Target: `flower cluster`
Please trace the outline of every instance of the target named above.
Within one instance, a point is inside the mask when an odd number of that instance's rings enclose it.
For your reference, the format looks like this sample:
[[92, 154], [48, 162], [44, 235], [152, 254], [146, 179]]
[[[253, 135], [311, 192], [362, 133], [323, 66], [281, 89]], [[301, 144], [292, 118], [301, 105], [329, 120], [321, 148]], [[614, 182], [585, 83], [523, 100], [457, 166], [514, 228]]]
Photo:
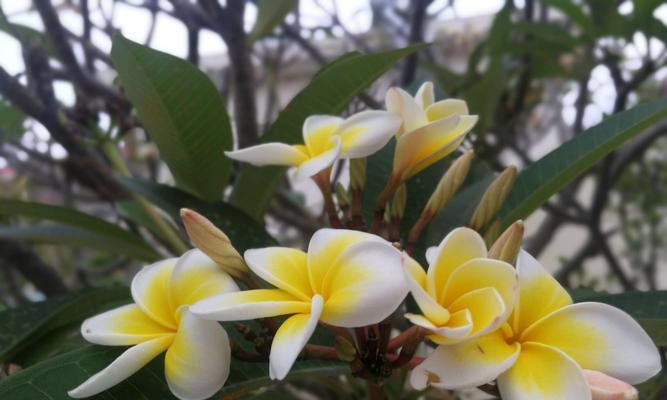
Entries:
[[[520, 249], [524, 226], [519, 221], [497, 238], [479, 236], [511, 187], [516, 170], [508, 168], [486, 191], [469, 228], [457, 228], [425, 253], [426, 270], [412, 257], [419, 234], [460, 187], [470, 167], [472, 152], [465, 152], [444, 175], [411, 231], [405, 247], [401, 245], [400, 221], [406, 202], [405, 181], [458, 148], [476, 121], [462, 100], [434, 101], [433, 85], [425, 82], [414, 97], [395, 87], [386, 96], [387, 111], [365, 111], [345, 119], [332, 116], [312, 116], [303, 123], [303, 145], [268, 143], [228, 153], [234, 159], [260, 165], [276, 164], [296, 167], [298, 177], [314, 177], [329, 202], [327, 209], [333, 229], [321, 229], [313, 234], [306, 251], [282, 247], [250, 249], [241, 256], [227, 236], [204, 217], [191, 210], [182, 209], [181, 217], [192, 242], [197, 248], [176, 259], [168, 259], [143, 268], [132, 281], [133, 302], [84, 321], [81, 335], [94, 344], [131, 347], [105, 368], [68, 393], [74, 399], [95, 395], [122, 381], [165, 351], [165, 379], [176, 398], [192, 400], [209, 398], [222, 388], [229, 374], [232, 358], [268, 362], [271, 379], [284, 379], [300, 355], [338, 359], [349, 363], [355, 375], [376, 381], [389, 377], [395, 368], [412, 368], [409, 381], [416, 390], [431, 386], [447, 389], [482, 387], [500, 394], [504, 400], [561, 399], [581, 400], [638, 397], [633, 385], [647, 380], [661, 369], [659, 352], [645, 331], [625, 312], [602, 303], [573, 303], [570, 295], [527, 253]], [[361, 160], [385, 146], [392, 137], [397, 138], [392, 173], [377, 200], [371, 233], [365, 232], [359, 197], [365, 183], [363, 161], [351, 164], [351, 207], [338, 189], [341, 220], [328, 188], [330, 166], [342, 158]], [[220, 322], [229, 322], [259, 320], [267, 332], [258, 342], [255, 354], [237, 354]], [[335, 333], [335, 347], [308, 344], [318, 326]], [[392, 321], [402, 314], [413, 326], [391, 338]], [[433, 351], [423, 360], [414, 354], [421, 342]], [[404, 300], [410, 292], [418, 308], [407, 312]], [[391, 201], [392, 227], [386, 227], [385, 206]]]

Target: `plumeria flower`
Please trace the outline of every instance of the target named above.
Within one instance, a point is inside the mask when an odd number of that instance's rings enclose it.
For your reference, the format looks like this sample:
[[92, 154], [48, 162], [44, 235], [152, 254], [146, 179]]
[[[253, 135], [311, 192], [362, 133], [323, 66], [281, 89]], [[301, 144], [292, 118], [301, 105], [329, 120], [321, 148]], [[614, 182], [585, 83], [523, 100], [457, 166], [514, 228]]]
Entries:
[[514, 307], [517, 290], [516, 270], [509, 263], [488, 258], [485, 243], [478, 233], [468, 228], [457, 228], [447, 235], [437, 248], [433, 247], [428, 250], [426, 256], [429, 266], [427, 273], [411, 258], [404, 256], [405, 273], [411, 293], [423, 314], [406, 314], [406, 319], [430, 332], [429, 338], [436, 343], [449, 344], [472, 339], [493, 331], [500, 327], [508, 317]]
[[338, 159], [349, 158], [353, 159], [366, 157], [384, 147], [399, 128], [401, 124], [400, 118], [387, 112], [374, 110], [360, 112], [346, 119], [325, 115], [316, 115], [308, 117], [305, 121], [303, 127], [303, 145], [291, 145], [280, 143], [267, 143], [249, 147], [235, 151], [228, 151], [224, 153], [232, 159], [250, 163], [255, 166], [276, 165], [293, 166], [297, 167], [297, 178], [303, 178], [310, 177], [328, 168]]
[[471, 130], [478, 120], [478, 116], [470, 115], [465, 101], [457, 99], [448, 99], [434, 102], [434, 91], [432, 82], [424, 82], [414, 97], [398, 87], [390, 88], [386, 95], [386, 108], [391, 113], [400, 116], [403, 122], [401, 128], [397, 133], [397, 141], [394, 158], [392, 176], [401, 183], [451, 153], [461, 144], [466, 134]]
[[490, 382], [497, 377], [499, 390], [504, 400], [562, 399], [592, 400], [592, 388], [583, 369], [602, 373], [631, 384], [643, 382], [658, 373], [661, 368], [658, 350], [639, 324], [623, 311], [606, 304], [591, 302], [573, 304], [570, 295], [542, 267], [532, 256], [522, 250], [517, 263], [519, 278], [519, 300], [513, 313], [501, 329], [470, 342], [449, 346], [440, 346], [411, 374], [411, 384], [417, 388], [424, 388], [429, 382], [434, 386], [451, 389], [477, 386]]
[[82, 398], [92, 396], [108, 389], [129, 377], [166, 350], [165, 363], [165, 376], [169, 387], [173, 394], [180, 399], [194, 400], [209, 398], [223, 386], [229, 374], [230, 358], [230, 347], [227, 334], [218, 323], [198, 318], [189, 311], [188, 306], [207, 297], [227, 292], [237, 292], [238, 288], [233, 279], [200, 250], [190, 250], [181, 257], [164, 260], [143, 268], [134, 278], [131, 285], [131, 292], [134, 303], [108, 311], [84, 321], [81, 328], [82, 336], [90, 342], [101, 345], [120, 346], [131, 346], [107, 367], [68, 393], [72, 398]]
[[312, 335], [319, 321], [335, 326], [348, 328], [364, 326], [380, 322], [392, 314], [403, 300], [408, 292], [403, 278], [400, 252], [388, 242], [377, 236], [357, 231], [337, 229], [321, 229], [314, 234], [309, 244], [307, 253], [296, 249], [273, 247], [245, 251], [245, 261], [253, 272], [276, 288], [270, 289], [258, 289], [226, 294], [200, 301], [191, 308], [192, 312], [201, 317], [223, 321], [232, 321], [253, 319], [283, 315], [290, 315], [275, 333], [270, 353], [270, 378], [283, 379]]

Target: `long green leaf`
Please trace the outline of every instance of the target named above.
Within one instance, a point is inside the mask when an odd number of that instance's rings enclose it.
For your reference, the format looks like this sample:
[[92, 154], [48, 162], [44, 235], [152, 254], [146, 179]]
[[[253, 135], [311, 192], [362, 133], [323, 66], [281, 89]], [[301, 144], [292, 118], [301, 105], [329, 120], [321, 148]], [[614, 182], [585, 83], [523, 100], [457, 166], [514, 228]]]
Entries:
[[88, 289], [20, 307], [15, 309], [10, 309], [0, 312], [0, 361], [11, 361], [15, 355], [29, 346], [33, 346], [37, 342], [50, 335], [52, 331], [70, 324], [78, 322], [106, 308], [111, 304], [130, 299], [129, 291], [123, 287]]
[[248, 40], [253, 42], [271, 33], [285, 18], [290, 12], [298, 7], [299, 1], [297, 0], [282, 0], [278, 1], [274, 0], [257, 0], [257, 6], [258, 10], [256, 22], [252, 30], [248, 36]]
[[642, 292], [637, 291], [618, 294], [598, 294], [587, 296], [580, 301], [591, 301], [600, 302], [612, 305], [625, 311], [638, 321], [651, 337], [657, 346], [667, 346], [667, 291], [654, 291]]
[[[302, 124], [306, 117], [315, 114], [339, 114], [353, 98], [377, 79], [400, 59], [427, 46], [420, 44], [388, 52], [351, 56], [344, 55], [342, 60], [335, 60], [313, 78], [310, 84], [304, 89], [285, 107], [269, 130], [262, 138], [262, 142], [279, 142], [294, 144], [302, 141]], [[268, 205], [279, 179], [286, 169], [279, 167], [255, 167], [243, 164], [232, 198], [232, 203], [245, 211], [254, 218], [260, 219]]]
[[[124, 349], [116, 347], [88, 346], [81, 349], [70, 352], [41, 363], [8, 378], [0, 382], [0, 398], [4, 400], [69, 400], [66, 392], [80, 384], [93, 374], [105, 367], [121, 354]], [[96, 400], [138, 399], [147, 400], [159, 399], [166, 400], [174, 399], [164, 379], [164, 368], [163, 355], [158, 358], [125, 381], [105, 392], [90, 398]], [[270, 383], [267, 363], [251, 363], [232, 360], [230, 375], [223, 389], [211, 398], [217, 399], [227, 395], [235, 399], [250, 394], [250, 390], [266, 385]], [[339, 362], [315, 360], [304, 360], [296, 362], [288, 377], [307, 377], [345, 374], [349, 372], [348, 368]]]
[[142, 123], [159, 148], [162, 159], [167, 163], [179, 186], [198, 196], [211, 201], [220, 199], [230, 173], [231, 161], [223, 157], [223, 150], [232, 149], [232, 133], [229, 118], [220, 94], [205, 74], [186, 61], [135, 43], [117, 35], [113, 40], [111, 56], [125, 90], [136, 109]]
[[517, 178], [514, 187], [499, 214], [504, 228], [516, 220], [525, 218], [561, 189], [604, 157], [630, 139], [661, 119], [667, 117], [667, 98], [641, 104], [629, 110], [613, 115], [597, 125], [579, 134], [521, 172]]
[[120, 242], [126, 242], [130, 245], [137, 247], [143, 247], [148, 252], [152, 252], [151, 247], [141, 238], [117, 226], [102, 219], [70, 208], [40, 203], [0, 198], [0, 215], [12, 216], [19, 215], [34, 218], [40, 220], [46, 220], [59, 222], [68, 225], [86, 229], [101, 235], [111, 237]]
[[101, 251], [123, 255], [145, 261], [153, 261], [160, 257], [158, 254], [149, 248], [135, 243], [116, 239], [115, 237], [78, 227], [61, 224], [41, 224], [43, 225], [21, 226], [12, 227], [6, 226], [0, 226], [0, 239], [8, 239], [21, 240], [38, 243], [60, 244], [71, 246], [80, 246], [87, 247]]
[[166, 212], [176, 221], [180, 221], [180, 208], [191, 208], [205, 216], [228, 235], [237, 249], [242, 252], [249, 248], [262, 247], [274, 245], [275, 241], [266, 231], [263, 226], [239, 209], [227, 203], [219, 202], [206, 202], [175, 188], [147, 181], [135, 179], [123, 179], [122, 181], [128, 188], [144, 197]]

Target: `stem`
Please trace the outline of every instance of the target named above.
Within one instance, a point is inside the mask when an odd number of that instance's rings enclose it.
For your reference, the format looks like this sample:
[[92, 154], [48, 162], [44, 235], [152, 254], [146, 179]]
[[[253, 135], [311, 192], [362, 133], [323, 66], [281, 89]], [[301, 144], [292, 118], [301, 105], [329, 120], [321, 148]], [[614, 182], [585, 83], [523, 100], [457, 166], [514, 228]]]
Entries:
[[387, 202], [390, 200], [396, 190], [400, 186], [401, 182], [401, 178], [395, 175], [391, 175], [385, 187], [382, 192], [378, 197], [376, 201], [374, 216], [370, 232], [376, 234], [382, 229], [384, 215]]
[[394, 338], [390, 340], [387, 349], [388, 352], [395, 352], [398, 348], [402, 347], [406, 340], [412, 337], [415, 333], [419, 331], [419, 327], [415, 326], [412, 326], [398, 335]]
[[309, 357], [338, 360], [338, 356], [336, 352], [335, 348], [327, 346], [318, 345], [310, 344], [306, 344], [304, 348], [304, 355]]
[[319, 188], [324, 198], [324, 205], [326, 213], [328, 214], [330, 227], [339, 229], [343, 227], [338, 215], [337, 209], [333, 200], [333, 195], [329, 178], [331, 169], [327, 168], [313, 176], [312, 178]]
[[351, 209], [351, 220], [348, 228], [363, 231], [365, 230], [365, 222], [363, 217], [362, 196], [362, 190], [357, 188], [352, 189]]
[[[188, 247], [181, 239], [171, 226], [161, 217], [150, 203], [142, 197], [133, 193], [133, 198], [143, 209], [156, 226], [159, 231], [161, 236], [169, 245], [176, 254], [181, 254], [187, 251]], [[109, 140], [104, 140], [102, 144], [102, 149], [109, 160], [113, 168], [124, 177], [132, 177], [132, 175], [118, 151], [117, 147]]]
[[396, 369], [405, 365], [413, 359], [414, 354], [422, 340], [424, 336], [424, 333], [422, 329], [418, 327], [404, 342], [399, 355], [392, 363], [391, 366]]
[[369, 400], [382, 400], [386, 399], [384, 392], [381, 387], [377, 384], [373, 382], [369, 381], [367, 381], [368, 392], [368, 396]]
[[422, 212], [422, 213], [409, 232], [408, 239], [406, 247], [406, 251], [409, 255], [413, 255], [418, 241], [423, 231], [435, 216], [431, 213]]

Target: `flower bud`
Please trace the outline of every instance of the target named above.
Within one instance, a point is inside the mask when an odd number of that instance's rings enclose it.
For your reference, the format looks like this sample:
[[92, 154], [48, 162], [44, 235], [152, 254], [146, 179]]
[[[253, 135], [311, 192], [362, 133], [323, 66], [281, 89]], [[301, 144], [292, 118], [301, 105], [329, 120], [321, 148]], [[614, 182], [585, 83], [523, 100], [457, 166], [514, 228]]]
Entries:
[[489, 251], [488, 257], [500, 260], [514, 265], [514, 263], [519, 253], [524, 233], [524, 224], [522, 220], [519, 220], [510, 225], [494, 243]]
[[492, 219], [500, 208], [507, 197], [515, 181], [518, 169], [514, 166], [510, 166], [497, 176], [495, 180], [490, 184], [479, 203], [472, 217], [469, 225], [472, 229], [479, 230], [484, 228]]
[[350, 159], [350, 190], [361, 190], [365, 187], [366, 171], [366, 166], [367, 162], [366, 158], [360, 158], [356, 159]]
[[468, 150], [453, 163], [442, 177], [428, 201], [424, 209], [425, 214], [435, 216], [442, 209], [458, 190], [463, 183], [469, 171], [474, 153], [472, 150]]
[[247, 273], [248, 269], [242, 257], [232, 245], [230, 240], [226, 234], [216, 227], [213, 223], [203, 216], [191, 209], [183, 208], [180, 212], [181, 218], [186, 229], [188, 235], [193, 245], [198, 248], [212, 259], [229, 274], [237, 278]]
[[635, 400], [639, 399], [639, 395], [637, 389], [625, 382], [607, 375], [599, 371], [587, 370], [583, 370], [584, 374], [591, 390], [592, 400]]
[[356, 355], [356, 349], [352, 343], [342, 336], [335, 336], [335, 343], [334, 348], [335, 346], [336, 353], [339, 359], [346, 362], [350, 362], [353, 361]]
[[401, 219], [403, 216], [405, 211], [407, 198], [407, 190], [405, 184], [399, 186], [394, 195], [393, 199], [391, 203], [391, 217]]
[[345, 208], [350, 206], [350, 202], [348, 192], [340, 182], [336, 182], [334, 189], [338, 204], [341, 208]]

